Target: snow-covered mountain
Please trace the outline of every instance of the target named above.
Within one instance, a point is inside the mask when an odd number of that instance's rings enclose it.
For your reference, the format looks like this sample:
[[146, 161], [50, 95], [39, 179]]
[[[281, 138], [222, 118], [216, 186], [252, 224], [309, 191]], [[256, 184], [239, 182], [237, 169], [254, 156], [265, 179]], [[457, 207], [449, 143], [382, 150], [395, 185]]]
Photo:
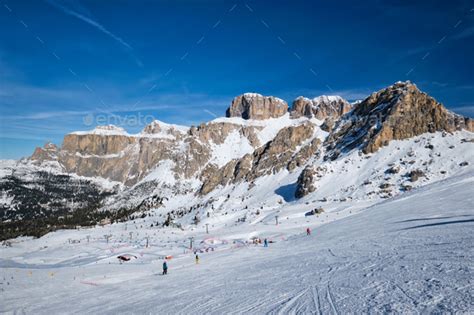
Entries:
[[[50, 144], [36, 150], [30, 158], [15, 162], [3, 162], [0, 185], [2, 197], [2, 235], [12, 236], [31, 233], [31, 229], [22, 230], [21, 220], [43, 217], [39, 224], [64, 227], [106, 219], [119, 220], [139, 215], [156, 217], [155, 223], [181, 226], [199, 223], [217, 216], [226, 216], [240, 221], [261, 220], [260, 214], [269, 209], [291, 209], [293, 203], [309, 211], [319, 206], [329, 210], [356, 208], [399, 195], [414, 188], [473, 170], [474, 124], [472, 119], [456, 115], [408, 81], [398, 83], [374, 93], [361, 102], [351, 104], [337, 96], [322, 96], [312, 99], [300, 97], [295, 100], [290, 111], [286, 102], [278, 98], [249, 93], [236, 97], [227, 111], [227, 116], [198, 126], [186, 127], [154, 121], [138, 134], [130, 134], [117, 126], [100, 126], [90, 131], [72, 133], [65, 136], [61, 147]], [[64, 221], [74, 213], [86, 213], [70, 221]]]

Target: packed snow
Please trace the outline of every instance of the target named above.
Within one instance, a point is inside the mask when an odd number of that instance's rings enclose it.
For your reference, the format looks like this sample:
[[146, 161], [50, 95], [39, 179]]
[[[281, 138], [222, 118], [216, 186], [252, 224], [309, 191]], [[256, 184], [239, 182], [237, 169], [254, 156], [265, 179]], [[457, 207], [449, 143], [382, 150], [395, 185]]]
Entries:
[[159, 162], [157, 166], [142, 180], [145, 181], [149, 181], [154, 180], [158, 182], [159, 183], [169, 184], [171, 185], [176, 183], [175, 175], [172, 170], [175, 166], [174, 162], [170, 160], [164, 160]]
[[[243, 94], [244, 97], [253, 98], [267, 98], [271, 96], [265, 96], [258, 93], [248, 92]], [[276, 97], [272, 96], [276, 101], [282, 103], [286, 103], [283, 99]]]
[[97, 135], [118, 135], [129, 136], [129, 135], [125, 130], [124, 128], [113, 125], [103, 125], [95, 127], [93, 130], [87, 131], [76, 131], [71, 133], [71, 134], [76, 135], [86, 135], [90, 134]]
[[254, 152], [254, 147], [251, 145], [246, 137], [241, 136], [238, 130], [233, 130], [226, 138], [222, 144], [217, 144], [211, 143], [211, 151], [213, 155], [209, 162], [215, 164], [219, 167], [223, 166], [231, 160], [241, 158], [246, 154]]
[[[147, 125], [142, 132], [131, 136], [139, 137], [154, 138], [175, 139], [176, 137], [173, 133], [186, 134], [190, 128], [186, 126], [179, 125], [173, 124], [169, 124], [158, 120], [154, 120], [154, 121]], [[148, 132], [154, 129], [158, 132]]]
[[317, 107], [318, 106], [323, 103], [326, 104], [330, 104], [336, 102], [345, 102], [345, 101], [342, 97], [335, 95], [323, 95], [313, 98], [313, 105]]
[[[175, 136], [171, 133], [175, 132], [183, 134], [187, 133], [190, 127], [179, 125], [173, 124], [169, 124], [158, 120], [154, 120], [143, 129], [140, 133], [134, 134], [129, 134], [124, 128], [113, 125], [101, 125], [97, 126], [93, 129], [88, 131], [76, 131], [69, 134], [76, 135], [94, 135], [109, 136], [113, 135], [118, 136], [124, 136], [142, 138], [154, 138], [175, 139]], [[154, 129], [154, 128], [160, 131], [154, 133], [146, 132], [147, 129]]]
[[[276, 226], [272, 213], [262, 214], [263, 220], [212, 229], [206, 234], [204, 225], [175, 229], [149, 227], [149, 218], [95, 228], [53, 232], [40, 239], [21, 238], [13, 241], [11, 247], [2, 247], [0, 262], [2, 273], [0, 310], [5, 313], [134, 313], [218, 314], [267, 313], [388, 313], [432, 313], [473, 312], [472, 274], [474, 257], [472, 229], [474, 225], [474, 172], [469, 172], [420, 188], [367, 208], [340, 216], [331, 212], [307, 217], [297, 215], [305, 204], [295, 204], [291, 211], [296, 219], [280, 220]], [[250, 241], [256, 237], [270, 240], [268, 248]], [[168, 275], [161, 276], [161, 265], [166, 256], [169, 266]], [[137, 257], [121, 263], [117, 256]], [[200, 257], [199, 264], [195, 262], [194, 250]], [[311, 235], [306, 235], [306, 227], [311, 228]], [[193, 237], [193, 251], [188, 248]]]
[[262, 145], [275, 138], [275, 137], [279, 131], [285, 128], [293, 126], [297, 126], [307, 121], [309, 121], [319, 126], [324, 122], [316, 119], [309, 119], [305, 117], [297, 118], [291, 118], [289, 113], [287, 113], [281, 117], [275, 118], [271, 118], [263, 120], [245, 119], [238, 117], [222, 117], [214, 119], [209, 123], [230, 123], [243, 126], [250, 126], [260, 128], [260, 129], [257, 135], [259, 140]]

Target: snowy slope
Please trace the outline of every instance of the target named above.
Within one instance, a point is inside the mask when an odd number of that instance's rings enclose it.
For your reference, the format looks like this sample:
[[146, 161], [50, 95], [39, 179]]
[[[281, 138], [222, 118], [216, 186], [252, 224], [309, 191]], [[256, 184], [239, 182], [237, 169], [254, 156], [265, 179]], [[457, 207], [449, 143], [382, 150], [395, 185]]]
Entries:
[[[465, 142], [461, 139], [473, 137], [470, 132], [458, 132], [449, 136], [441, 133], [427, 134], [407, 140], [393, 141], [374, 155], [360, 155], [358, 151], [351, 152], [334, 161], [323, 161], [322, 157], [312, 161], [315, 167], [321, 168], [320, 175], [315, 182], [316, 191], [301, 199], [295, 200], [294, 196], [299, 170], [291, 172], [284, 170], [275, 174], [258, 178], [252, 188], [247, 182], [218, 188], [205, 196], [176, 196], [165, 203], [163, 208], [155, 209], [154, 214], [158, 216], [157, 220], [164, 220], [164, 214], [183, 205], [201, 204], [199, 215], [202, 219], [199, 229], [206, 223], [219, 227], [236, 225], [237, 219], [245, 217], [248, 222], [265, 220], [273, 223], [276, 214], [283, 220], [293, 220], [304, 225], [306, 212], [318, 207], [323, 207], [328, 215], [342, 216], [390, 197], [401, 195], [407, 191], [408, 187], [415, 188], [454, 176], [474, 171], [474, 161], [473, 157], [474, 143]], [[424, 175], [412, 183], [408, 174], [416, 170], [422, 171]], [[175, 221], [182, 224], [190, 225], [194, 214]], [[395, 167], [399, 172], [392, 174], [387, 171]], [[207, 218], [205, 213], [210, 213], [211, 217]]]
[[105, 125], [101, 126], [98, 126], [92, 130], [88, 131], [79, 131], [73, 132], [70, 134], [79, 135], [86, 135], [90, 134], [95, 135], [114, 135], [125, 136], [129, 136], [129, 135], [125, 130], [124, 128], [113, 125]]
[[212, 157], [209, 162], [216, 164], [219, 168], [223, 166], [231, 160], [240, 158], [246, 154], [251, 153], [255, 150], [254, 149], [249, 142], [247, 138], [240, 136], [239, 132], [235, 130], [228, 135], [223, 143], [218, 145], [211, 143], [211, 147]]
[[[332, 314], [375, 312], [422, 313], [455, 312], [470, 313], [474, 311], [472, 281], [474, 254], [472, 229], [474, 225], [474, 172], [470, 171], [393, 198], [342, 219], [334, 218], [328, 222], [325, 216], [309, 217], [306, 225], [283, 221], [277, 226], [264, 221], [240, 225], [238, 229], [223, 228], [212, 230], [208, 236], [203, 230], [150, 229], [140, 228], [150, 218], [105, 227], [51, 233], [40, 239], [19, 239], [9, 248], [1, 247], [0, 264], [2, 269], [0, 311], [7, 313], [140, 313], [213, 313], [315, 313]], [[242, 243], [254, 234], [274, 241], [269, 248]], [[195, 237], [195, 247], [203, 251], [199, 265], [195, 265], [192, 252], [186, 249], [191, 235]], [[171, 254], [175, 257], [169, 261], [169, 276], [160, 276], [162, 257]], [[136, 255], [138, 259], [120, 265], [114, 257], [126, 253]], [[316, 227], [310, 237], [303, 234], [307, 223]], [[150, 237], [150, 247], [145, 248], [145, 233]], [[103, 235], [109, 233], [113, 235], [108, 245]]]
[[220, 117], [215, 119], [210, 122], [210, 124], [215, 123], [230, 123], [243, 126], [249, 126], [258, 127], [262, 129], [258, 132], [258, 137], [261, 144], [264, 144], [273, 139], [281, 129], [292, 126], [296, 126], [308, 120], [317, 125], [321, 125], [323, 122], [316, 119], [309, 119], [305, 117], [297, 118], [291, 118], [289, 113], [288, 113], [278, 118], [271, 118], [263, 120], [244, 119], [240, 117]]

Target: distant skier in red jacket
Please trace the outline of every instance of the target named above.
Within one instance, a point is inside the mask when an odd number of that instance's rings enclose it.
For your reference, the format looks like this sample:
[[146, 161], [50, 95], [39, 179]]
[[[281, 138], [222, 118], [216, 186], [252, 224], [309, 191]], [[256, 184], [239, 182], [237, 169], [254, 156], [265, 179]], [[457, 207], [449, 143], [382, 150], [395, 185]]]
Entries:
[[309, 227], [306, 229], [306, 232], [308, 236], [311, 235], [311, 231]]

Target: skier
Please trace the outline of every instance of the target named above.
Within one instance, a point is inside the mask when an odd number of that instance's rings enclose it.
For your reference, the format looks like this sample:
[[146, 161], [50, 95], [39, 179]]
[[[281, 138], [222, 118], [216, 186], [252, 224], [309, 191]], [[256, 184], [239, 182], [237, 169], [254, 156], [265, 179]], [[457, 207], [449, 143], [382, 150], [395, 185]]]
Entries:
[[264, 240], [264, 247], [268, 247], [268, 241], [266, 237]]
[[195, 256], [196, 265], [197, 264], [199, 264], [199, 257], [197, 253]]
[[308, 236], [311, 235], [311, 231], [309, 227], [306, 229], [306, 232]]
[[163, 263], [163, 275], [166, 275], [167, 273], [168, 267], [166, 259]]

